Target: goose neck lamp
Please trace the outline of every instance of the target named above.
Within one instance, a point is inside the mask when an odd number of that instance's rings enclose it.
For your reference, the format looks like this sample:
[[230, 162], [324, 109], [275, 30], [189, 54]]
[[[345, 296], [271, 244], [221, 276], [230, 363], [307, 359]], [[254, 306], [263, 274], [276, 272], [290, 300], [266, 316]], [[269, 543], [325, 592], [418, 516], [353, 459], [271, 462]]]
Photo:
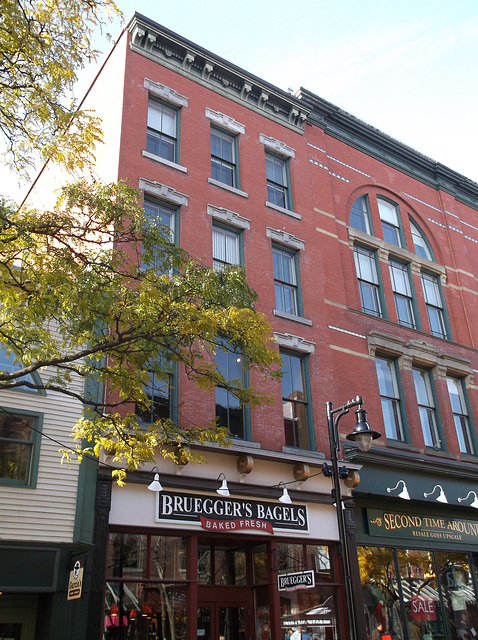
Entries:
[[333, 488], [333, 496], [335, 500], [339, 535], [339, 552], [342, 557], [346, 604], [351, 636], [351, 640], [358, 640], [358, 624], [352, 601], [352, 589], [350, 563], [346, 535], [347, 535], [344, 518], [338, 461], [340, 453], [340, 442], [338, 432], [338, 423], [344, 415], [348, 414], [351, 408], [356, 407], [356, 424], [353, 432], [347, 435], [346, 439], [355, 442], [361, 451], [366, 452], [370, 450], [373, 440], [379, 438], [381, 434], [373, 430], [367, 422], [367, 413], [363, 407], [363, 399], [361, 395], [356, 397], [340, 407], [334, 409], [332, 402], [327, 402], [326, 407], [332, 468]]

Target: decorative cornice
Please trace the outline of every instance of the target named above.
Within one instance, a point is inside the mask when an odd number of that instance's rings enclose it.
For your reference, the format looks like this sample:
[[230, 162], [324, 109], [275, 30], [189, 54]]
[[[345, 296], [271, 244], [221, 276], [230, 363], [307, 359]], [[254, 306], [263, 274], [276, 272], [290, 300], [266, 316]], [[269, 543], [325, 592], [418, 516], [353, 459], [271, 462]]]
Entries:
[[212, 218], [220, 221], [230, 225], [239, 229], [250, 229], [250, 220], [231, 210], [227, 209], [223, 207], [218, 207], [214, 205], [208, 204], [207, 207], [207, 214], [212, 216]]
[[279, 345], [279, 346], [303, 353], [311, 354], [315, 353], [315, 343], [307, 340], [301, 337], [290, 334], [286, 334], [274, 332], [274, 338]]
[[206, 107], [205, 112], [206, 117], [212, 120], [216, 124], [232, 133], [237, 134], [245, 134], [245, 126], [237, 121], [233, 118], [222, 113], [217, 111], [215, 111], [208, 107]]
[[406, 174], [435, 189], [444, 191], [455, 197], [457, 201], [461, 202], [478, 211], [478, 184], [438, 162], [424, 155], [384, 133], [304, 88], [300, 88], [294, 95], [304, 102], [312, 111], [308, 119], [310, 123], [320, 127], [329, 135]]
[[225, 60], [172, 32], [139, 13], [135, 13], [128, 26], [131, 37], [130, 49], [178, 73], [259, 113], [268, 118], [276, 121], [299, 133], [303, 134], [305, 122], [310, 112], [310, 108], [295, 97], [231, 64]]
[[161, 183], [141, 178], [139, 180], [139, 189], [150, 195], [151, 195], [161, 200], [177, 206], [188, 206], [188, 196], [179, 192], [172, 187]]
[[177, 107], [188, 107], [188, 98], [180, 94], [175, 90], [160, 83], [144, 78], [144, 86], [149, 92], [151, 94]]
[[283, 230], [266, 227], [266, 235], [270, 238], [275, 242], [283, 245], [295, 250], [303, 250], [305, 247], [305, 242], [292, 234]]
[[274, 138], [261, 133], [259, 135], [259, 139], [262, 144], [270, 150], [282, 156], [294, 158], [295, 156], [295, 150], [291, 147], [284, 143]]

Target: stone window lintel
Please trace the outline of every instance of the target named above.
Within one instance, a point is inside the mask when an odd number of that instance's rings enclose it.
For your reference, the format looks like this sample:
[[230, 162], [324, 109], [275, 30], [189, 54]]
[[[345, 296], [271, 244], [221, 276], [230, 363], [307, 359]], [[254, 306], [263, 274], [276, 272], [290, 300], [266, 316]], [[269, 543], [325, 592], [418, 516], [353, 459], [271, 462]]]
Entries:
[[231, 210], [227, 209], [223, 207], [218, 207], [214, 205], [208, 204], [207, 207], [207, 214], [212, 216], [213, 219], [223, 222], [237, 228], [242, 229], [250, 229], [250, 220]]
[[266, 233], [267, 237], [271, 238], [274, 242], [295, 250], [303, 250], [305, 247], [305, 242], [292, 234], [283, 230], [274, 229], [270, 227], [266, 227]]
[[299, 336], [274, 332], [274, 338], [281, 348], [285, 348], [302, 353], [311, 354], [315, 353], [315, 343], [307, 340]]
[[188, 196], [179, 192], [172, 187], [161, 183], [141, 178], [139, 180], [139, 189], [144, 191], [146, 194], [176, 206], [188, 206]]
[[213, 110], [206, 106], [205, 111], [206, 117], [212, 120], [216, 124], [232, 133], [237, 134], [245, 134], [245, 126], [237, 121], [235, 119], [220, 112]]
[[188, 107], [188, 98], [180, 94], [175, 90], [161, 83], [150, 80], [146, 78], [144, 80], [144, 87], [148, 90], [150, 94], [159, 98], [177, 107]]
[[259, 135], [260, 142], [268, 149], [276, 154], [290, 158], [295, 158], [295, 150], [288, 145], [274, 138], [261, 133]]

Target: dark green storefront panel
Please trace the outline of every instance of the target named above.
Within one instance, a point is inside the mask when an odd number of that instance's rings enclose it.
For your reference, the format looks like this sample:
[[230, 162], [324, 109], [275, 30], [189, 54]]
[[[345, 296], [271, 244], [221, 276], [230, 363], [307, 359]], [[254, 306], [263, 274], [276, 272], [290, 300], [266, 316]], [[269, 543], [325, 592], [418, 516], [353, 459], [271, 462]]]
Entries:
[[27, 592], [51, 592], [56, 590], [60, 552], [58, 548], [19, 547], [13, 546], [0, 546], [0, 590], [4, 591]]

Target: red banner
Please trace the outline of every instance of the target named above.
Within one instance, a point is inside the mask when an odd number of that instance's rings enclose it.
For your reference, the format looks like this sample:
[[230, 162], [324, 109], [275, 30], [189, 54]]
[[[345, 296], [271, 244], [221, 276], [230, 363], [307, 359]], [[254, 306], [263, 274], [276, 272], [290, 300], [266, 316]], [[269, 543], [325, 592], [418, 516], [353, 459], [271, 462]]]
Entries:
[[436, 614], [435, 605], [434, 601], [430, 598], [425, 597], [411, 596], [411, 602], [412, 616], [413, 620], [426, 620], [424, 621], [436, 620]]
[[211, 531], [232, 532], [246, 529], [249, 530], [253, 530], [264, 531], [270, 533], [275, 533], [271, 524], [265, 520], [251, 519], [217, 520], [208, 519], [202, 516], [200, 516], [201, 528]]

